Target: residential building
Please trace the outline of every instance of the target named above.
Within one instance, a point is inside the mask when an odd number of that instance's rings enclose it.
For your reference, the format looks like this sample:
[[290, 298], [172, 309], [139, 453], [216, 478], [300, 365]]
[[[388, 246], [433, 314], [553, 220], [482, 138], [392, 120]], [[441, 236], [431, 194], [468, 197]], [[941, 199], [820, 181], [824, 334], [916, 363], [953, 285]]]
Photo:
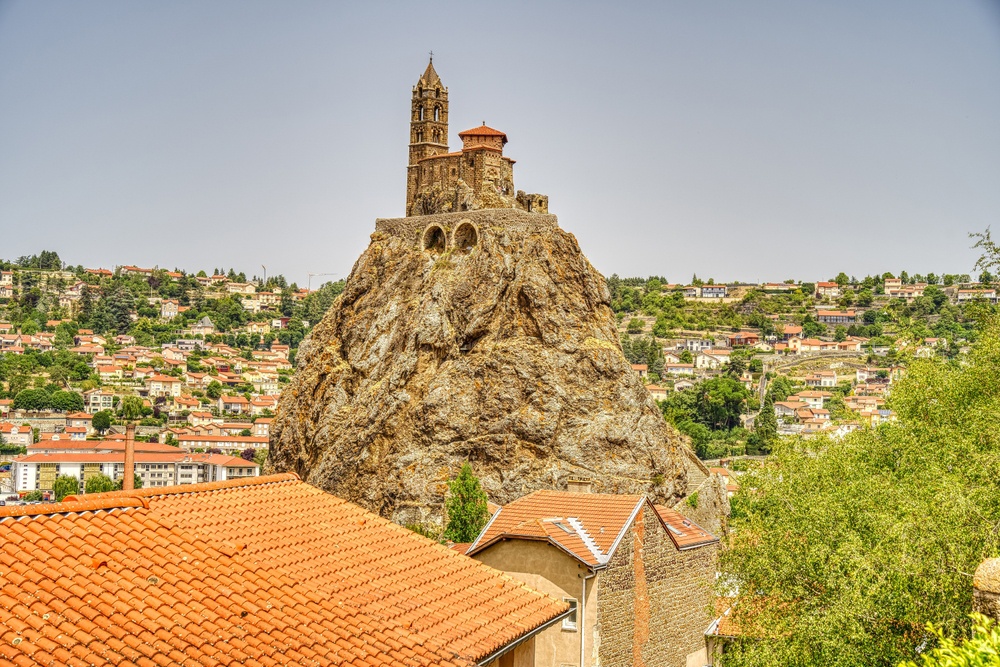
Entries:
[[652, 384], [646, 386], [646, 388], [652, 398], [656, 400], [661, 400], [666, 399], [669, 393], [667, 389], [661, 386]]
[[856, 311], [851, 310], [845, 311], [823, 310], [817, 310], [817, 322], [830, 325], [846, 325], [857, 323]]
[[835, 371], [817, 371], [804, 378], [804, 382], [807, 386], [814, 387], [837, 387], [837, 375]]
[[731, 348], [754, 346], [760, 341], [760, 337], [757, 333], [746, 331], [741, 331], [727, 337], [728, 344]]
[[32, 443], [33, 439], [33, 430], [30, 426], [24, 425], [20, 425], [4, 422], [0, 422], [0, 437], [6, 445], [15, 446], [26, 447]]
[[252, 429], [254, 436], [261, 438], [268, 438], [270, 433], [270, 428], [274, 418], [266, 417], [260, 417], [254, 420]]
[[537, 491], [500, 508], [466, 552], [472, 557], [570, 605], [573, 612], [558, 625], [544, 630], [536, 637], [534, 665], [634, 665], [636, 655], [642, 655], [645, 664], [670, 666], [703, 665], [706, 661], [704, 632], [712, 619], [709, 613], [716, 570], [717, 539], [676, 511], [651, 504], [646, 497], [587, 493], [587, 483], [570, 481], [571, 487], [582, 492]]
[[235, 414], [243, 414], [250, 412], [250, 401], [242, 396], [236, 396], [222, 395], [219, 399], [218, 405], [220, 411]]
[[979, 300], [983, 300], [995, 304], [997, 303], [997, 293], [995, 289], [959, 289], [957, 292], [957, 303], [964, 304]]
[[[15, 492], [22, 493], [36, 490], [51, 491], [56, 477], [67, 475], [79, 479], [79, 493], [84, 491], [86, 481], [95, 475], [103, 474], [114, 480], [121, 479], [124, 469], [124, 442], [114, 441], [121, 447], [113, 448], [106, 444], [66, 439], [63, 450], [29, 454], [13, 459], [11, 472]], [[257, 464], [238, 457], [215, 454], [190, 454], [172, 447], [170, 451], [137, 451], [135, 455], [135, 473], [141, 478], [144, 488], [200, 483], [258, 476]], [[75, 449], [69, 448], [70, 443], [82, 446]]]
[[825, 403], [829, 401], [832, 397], [832, 393], [825, 391], [807, 390], [809, 391], [802, 391], [790, 397], [789, 400], [795, 400], [805, 402], [810, 408], [817, 409], [822, 409]]
[[912, 303], [917, 298], [922, 296], [927, 285], [926, 283], [918, 283], [911, 285], [905, 285], [889, 289], [886, 289], [886, 294], [891, 298], [898, 298], [903, 300], [908, 303]]
[[701, 369], [716, 370], [729, 363], [730, 350], [716, 349], [712, 349], [695, 354], [695, 367]]
[[83, 392], [85, 411], [91, 414], [105, 410], [113, 410], [115, 394], [111, 390], [98, 389], [94, 389]]
[[841, 297], [841, 289], [837, 282], [816, 282], [816, 296], [819, 298], [828, 298], [832, 299]]
[[191, 333], [197, 335], [210, 335], [215, 333], [215, 326], [211, 319], [206, 314], [204, 317], [191, 327]]
[[725, 298], [727, 295], [727, 285], [702, 285], [700, 289], [700, 294], [701, 298]]
[[646, 378], [648, 375], [648, 365], [644, 364], [632, 364], [631, 366], [632, 370], [638, 374], [642, 378]]
[[[268, 438], [253, 436], [219, 435], [187, 434], [182, 434], [177, 437], [178, 444], [181, 449], [188, 452], [193, 452], [198, 449], [220, 449], [224, 454], [237, 455], [249, 448], [255, 449], [268, 448]], [[247, 423], [247, 427], [252, 426]]]
[[170, 320], [176, 317], [179, 312], [179, 302], [176, 300], [163, 300], [160, 304], [160, 317], [166, 320]]
[[166, 375], [158, 374], [150, 377], [146, 382], [146, 386], [149, 396], [154, 397], [179, 397], [184, 383], [181, 379]]

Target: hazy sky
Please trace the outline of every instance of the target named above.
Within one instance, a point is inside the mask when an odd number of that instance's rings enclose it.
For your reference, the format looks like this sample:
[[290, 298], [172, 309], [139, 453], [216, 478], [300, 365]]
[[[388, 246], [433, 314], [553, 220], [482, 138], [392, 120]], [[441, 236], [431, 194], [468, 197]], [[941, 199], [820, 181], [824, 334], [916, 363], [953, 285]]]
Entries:
[[55, 249], [67, 263], [109, 267], [126, 263], [192, 270], [220, 266], [259, 274], [261, 264], [305, 285], [307, 272], [348, 274], [379, 218], [403, 215], [410, 90], [424, 69], [429, 49], [450, 95], [451, 144], [459, 131], [485, 122], [508, 133], [517, 189], [549, 194], [551, 209], [601, 272], [690, 280], [692, 273], [721, 280], [827, 279], [841, 270], [858, 275], [879, 271], [970, 272], [976, 258], [966, 234], [1000, 221], [1000, 2], [983, 0], [586, 2], [340, 2], [270, 1], [72, 2], [0, 1], [0, 258]]

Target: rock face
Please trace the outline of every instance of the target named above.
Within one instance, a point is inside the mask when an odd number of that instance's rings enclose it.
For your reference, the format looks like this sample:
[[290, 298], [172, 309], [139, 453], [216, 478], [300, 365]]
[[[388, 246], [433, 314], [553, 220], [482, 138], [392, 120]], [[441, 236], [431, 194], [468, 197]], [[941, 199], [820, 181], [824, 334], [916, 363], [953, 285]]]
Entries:
[[511, 210], [486, 210], [378, 221], [369, 247], [357, 261], [338, 303], [300, 346], [296, 376], [282, 396], [272, 430], [269, 466], [278, 471], [296, 471], [303, 479], [401, 523], [439, 522], [447, 482], [468, 459], [493, 502], [505, 503], [539, 488], [565, 489], [568, 476], [590, 477], [597, 492], [646, 493], [656, 502], [674, 503], [687, 490], [686, 454], [679, 436], [667, 425], [621, 351], [605, 281], [583, 255], [574, 237], [558, 227], [555, 216]]

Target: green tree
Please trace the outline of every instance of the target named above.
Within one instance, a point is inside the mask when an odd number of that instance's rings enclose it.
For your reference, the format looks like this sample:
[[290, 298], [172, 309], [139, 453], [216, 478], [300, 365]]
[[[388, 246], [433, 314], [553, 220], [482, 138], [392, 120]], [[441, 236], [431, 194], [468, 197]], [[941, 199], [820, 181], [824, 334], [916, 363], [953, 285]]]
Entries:
[[205, 392], [207, 397], [214, 400], [218, 400], [222, 395], [223, 391], [223, 387], [221, 383], [213, 379], [208, 385]]
[[849, 278], [845, 272], [841, 272], [834, 278], [833, 282], [836, 282], [840, 288], [844, 288], [851, 282]]
[[632, 318], [628, 323], [626, 331], [630, 334], [637, 334], [641, 333], [644, 329], [644, 323], [641, 319], [637, 318]]
[[35, 502], [42, 501], [44, 497], [42, 490], [33, 490], [24, 495], [24, 500], [28, 502]]
[[61, 502], [65, 497], [79, 493], [79, 480], [75, 477], [68, 475], [61, 475], [53, 482], [53, 493], [56, 501]]
[[967, 639], [958, 641], [946, 636], [942, 630], [929, 623], [926, 629], [927, 633], [935, 637], [937, 644], [932, 650], [921, 655], [918, 662], [908, 661], [899, 665], [902, 667], [1000, 667], [1000, 629], [996, 621], [981, 614], [970, 614], [972, 621], [972, 635]]
[[137, 396], [125, 396], [121, 402], [121, 411], [122, 419], [127, 422], [131, 421], [135, 421], [141, 418], [143, 414], [144, 408], [143, 400]]
[[[136, 490], [141, 489], [143, 485], [140, 475], [136, 473], [133, 478], [134, 480], [134, 489]], [[119, 479], [114, 482], [114, 490], [122, 490], [123, 483], [123, 479]]]
[[96, 474], [85, 481], [85, 491], [87, 494], [108, 492], [114, 490], [115, 486], [114, 482], [107, 476], [103, 474]]
[[838, 342], [842, 342], [846, 340], [848, 335], [847, 328], [842, 325], [838, 325], [835, 329], [834, 334], [834, 340]]
[[17, 393], [13, 400], [12, 407], [17, 410], [39, 411], [48, 409], [51, 405], [51, 397], [45, 389], [25, 389]]
[[895, 384], [889, 403], [899, 421], [855, 432], [839, 441], [824, 439], [778, 441], [770, 458], [745, 475], [736, 498], [731, 546], [720, 556], [721, 580], [739, 593], [733, 616], [746, 635], [767, 640], [735, 642], [725, 656], [726, 667], [791, 665], [835, 667], [859, 665], [889, 666], [915, 658], [923, 624], [933, 623], [951, 637], [967, 631], [970, 575], [982, 560], [1000, 551], [1000, 486], [1000, 441], [995, 437], [1000, 406], [1000, 320], [988, 320], [964, 366], [936, 359], [912, 361], [906, 376]]
[[112, 412], [105, 410], [93, 414], [92, 423], [93, 428], [101, 434], [103, 434], [110, 428], [112, 419]]
[[77, 412], [84, 410], [84, 403], [83, 398], [80, 394], [73, 391], [60, 390], [53, 393], [50, 398], [50, 403], [52, 408], [65, 412]]
[[777, 421], [774, 410], [774, 400], [773, 395], [769, 392], [765, 397], [761, 410], [754, 422], [754, 431], [757, 435], [757, 445], [759, 450], [765, 452], [769, 452], [772, 448], [778, 436], [777, 431]]
[[680, 363], [689, 364], [694, 363], [693, 353], [689, 350], [685, 349], [678, 354], [679, 359]]
[[487, 497], [469, 463], [464, 463], [457, 477], [449, 483], [449, 496], [445, 505], [448, 520], [443, 537], [454, 542], [470, 542], [476, 538], [488, 521]]

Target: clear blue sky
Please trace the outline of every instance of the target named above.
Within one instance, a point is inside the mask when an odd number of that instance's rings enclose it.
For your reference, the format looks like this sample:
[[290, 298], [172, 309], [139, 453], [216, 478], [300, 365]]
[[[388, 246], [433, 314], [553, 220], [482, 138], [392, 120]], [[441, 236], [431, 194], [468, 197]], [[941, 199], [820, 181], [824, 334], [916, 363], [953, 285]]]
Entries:
[[403, 214], [410, 92], [433, 48], [436, 68], [451, 92], [451, 136], [484, 120], [509, 135], [517, 188], [549, 194], [552, 208], [597, 268], [607, 274], [756, 280], [827, 279], [841, 270], [858, 275], [879, 271], [970, 272], [975, 259], [967, 234], [997, 222], [1000, 211], [1000, 4], [981, 0], [586, 2], [448, 2], [58, 1], [0, 1], [0, 258], [54, 249], [71, 264], [108, 267], [125, 263], [194, 270], [219, 266], [259, 274], [261, 263], [305, 285], [307, 272], [347, 274], [367, 243], [376, 218]]

